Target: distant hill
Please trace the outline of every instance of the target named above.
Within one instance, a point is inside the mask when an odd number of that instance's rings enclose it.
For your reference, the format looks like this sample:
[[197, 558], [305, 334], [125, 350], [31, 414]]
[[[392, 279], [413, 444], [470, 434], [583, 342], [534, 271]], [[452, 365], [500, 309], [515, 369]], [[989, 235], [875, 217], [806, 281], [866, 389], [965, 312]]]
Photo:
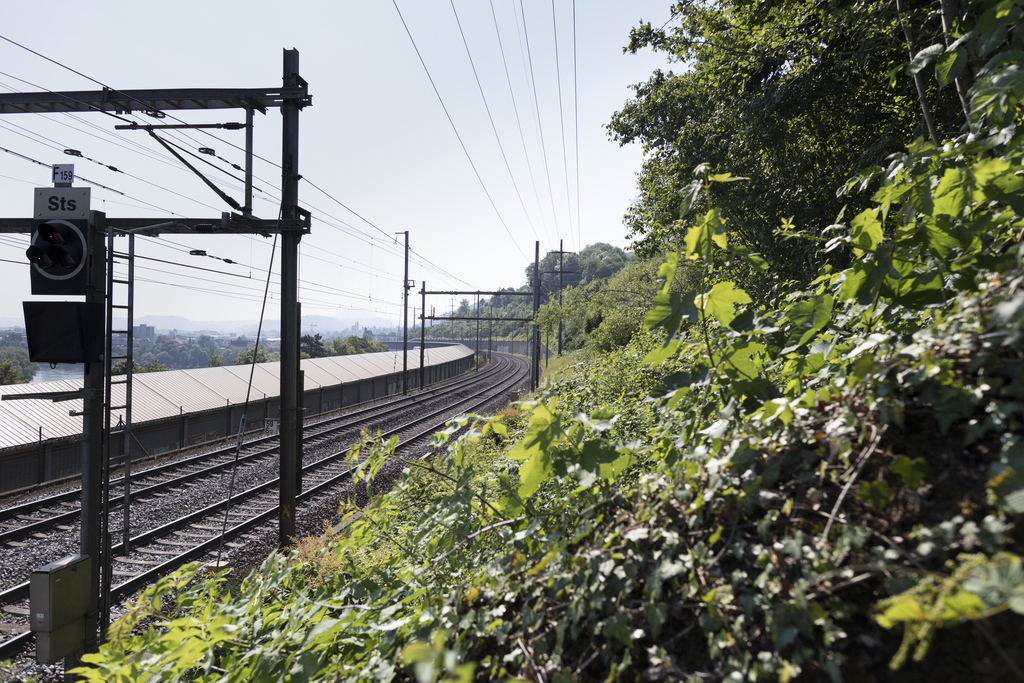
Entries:
[[[179, 316], [148, 315], [135, 318], [135, 324], [152, 325], [160, 333], [175, 329], [182, 332], [209, 332], [246, 334], [254, 337], [259, 324], [258, 320], [195, 321]], [[317, 315], [303, 315], [301, 322], [302, 334], [310, 333], [311, 326], [314, 333], [326, 334], [335, 331], [344, 331], [358, 323], [362, 327], [385, 327], [398, 325], [399, 321], [368, 313], [357, 315], [349, 313], [337, 317]], [[263, 334], [276, 337], [280, 331], [280, 319], [277, 317], [263, 321]]]
[[[160, 335], [173, 329], [188, 333], [211, 332], [226, 334], [234, 333], [254, 336], [260, 321], [255, 319], [249, 320], [195, 321], [180, 316], [148, 315], [135, 318], [135, 325], [143, 324], [155, 327]], [[336, 316], [306, 315], [302, 317], [301, 325], [303, 334], [314, 333], [326, 334], [345, 331], [357, 324], [361, 327], [396, 327], [401, 324], [400, 319], [391, 319], [370, 313], [356, 314], [348, 312]], [[263, 321], [263, 333], [267, 336], [279, 336], [280, 330], [279, 317]], [[0, 317], [0, 329], [15, 328], [24, 328], [24, 318], [8, 317]]]

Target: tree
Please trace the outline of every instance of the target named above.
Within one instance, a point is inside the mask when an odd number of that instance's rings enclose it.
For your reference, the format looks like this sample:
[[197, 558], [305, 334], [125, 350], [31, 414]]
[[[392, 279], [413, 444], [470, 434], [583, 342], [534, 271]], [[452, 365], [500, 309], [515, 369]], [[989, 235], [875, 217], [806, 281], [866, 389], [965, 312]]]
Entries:
[[634, 257], [621, 249], [605, 243], [596, 243], [585, 248], [581, 251], [578, 260], [579, 282], [588, 283], [598, 279], [608, 278], [627, 266]]
[[[609, 278], [597, 279], [583, 286], [569, 288], [564, 292], [562, 306], [553, 301], [542, 307], [538, 313], [538, 320], [542, 330], [556, 330], [558, 322], [563, 323], [563, 349], [570, 350], [586, 347], [594, 351], [603, 353], [627, 345], [638, 329], [658, 290], [657, 277], [662, 258], [634, 260]], [[680, 268], [673, 286], [674, 292], [693, 288], [688, 281], [688, 269]]]
[[226, 361], [225, 357], [217, 351], [213, 351], [215, 352], [209, 357], [208, 364], [209, 367], [216, 367], [223, 366]]
[[361, 338], [351, 335], [346, 338], [336, 337], [332, 339], [329, 345], [325, 349], [326, 355], [333, 356], [353, 355], [366, 353], [383, 352], [389, 350], [386, 343], [373, 341], [372, 338]]
[[250, 347], [240, 352], [235, 361], [235, 365], [241, 365], [252, 364], [255, 356], [255, 363], [261, 363], [268, 362], [271, 360], [266, 352], [262, 349], [257, 350], [257, 347]]
[[28, 383], [34, 377], [39, 368], [38, 363], [30, 362], [27, 347], [21, 344], [20, 346], [6, 346], [0, 347], [0, 362], [9, 361], [16, 367], [22, 380]]
[[208, 357], [216, 352], [216, 346], [211, 336], [207, 335], [200, 335], [196, 341], [196, 344]]
[[[115, 376], [127, 374], [127, 359], [124, 359], [113, 365], [111, 369], [111, 374]], [[132, 370], [133, 374], [144, 372], [143, 368], [139, 364], [138, 362], [133, 359], [132, 362]]]
[[145, 373], [161, 372], [170, 370], [173, 368], [155, 361], [149, 361], [138, 372]]
[[10, 360], [0, 361], [0, 385], [9, 385], [27, 383], [22, 379], [18, 368], [13, 361]]
[[300, 347], [301, 351], [306, 353], [311, 358], [325, 357], [328, 353], [325, 347], [322, 336], [319, 332], [314, 335], [303, 335], [300, 340]]
[[[915, 86], [909, 77], [895, 78], [895, 89], [889, 89], [889, 79], [900, 74], [909, 54], [901, 20], [922, 43], [910, 48], [916, 50], [943, 33], [940, 18], [925, 2], [907, 2], [911, 9], [900, 13], [896, 0], [846, 0], [750, 2], [743, 0], [723, 0], [717, 3], [679, 2], [671, 6], [671, 22], [658, 29], [647, 22], [633, 30], [627, 52], [649, 47], [688, 67], [682, 73], [656, 71], [647, 82], [633, 86], [637, 96], [612, 116], [608, 133], [621, 144], [640, 142], [646, 157], [639, 179], [639, 195], [624, 218], [639, 255], [652, 255], [668, 247], [677, 248], [689, 224], [676, 220], [693, 199], [704, 210], [709, 199], [699, 196], [690, 182], [696, 167], [707, 163], [714, 172], [728, 172], [748, 178], [747, 182], [716, 185], [714, 204], [731, 217], [730, 230], [744, 245], [762, 253], [773, 268], [775, 278], [807, 279], [824, 259], [816, 245], [785, 243], [777, 231], [785, 221], [822, 230], [833, 222], [846, 204], [853, 214], [867, 207], [867, 198], [836, 197], [836, 190], [862, 169], [883, 163], [887, 155], [900, 151], [907, 140], [928, 135]], [[925, 94], [939, 129], [955, 132], [964, 121], [956, 95], [930, 79]], [[836, 249], [831, 258], [841, 265], [847, 252]]]

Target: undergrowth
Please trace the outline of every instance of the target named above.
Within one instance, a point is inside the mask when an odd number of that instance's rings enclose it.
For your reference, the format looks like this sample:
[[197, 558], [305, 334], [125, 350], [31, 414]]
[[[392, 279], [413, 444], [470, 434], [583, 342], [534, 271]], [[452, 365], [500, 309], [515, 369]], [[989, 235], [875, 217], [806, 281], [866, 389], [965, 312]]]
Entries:
[[[634, 342], [609, 356], [569, 363], [531, 400], [494, 417], [466, 416], [436, 437], [433, 458], [411, 463], [395, 491], [377, 496], [345, 532], [270, 558], [236, 589], [191, 567], [149, 588], [111, 630], [109, 642], [77, 672], [89, 680], [308, 681], [419, 680], [957, 681], [1024, 680], [1024, 566], [1024, 428], [1024, 139], [1016, 132], [1017, 102], [1024, 94], [1024, 53], [1004, 51], [976, 74], [971, 133], [939, 147], [918, 140], [884, 169], [870, 169], [849, 188], [876, 188], [873, 208], [834, 225], [821, 249], [849, 248], [855, 264], [843, 271], [824, 270], [808, 291], [791, 292], [770, 306], [756, 306], [736, 283], [719, 277], [742, 263], [764, 270], [761, 258], [730, 241], [727, 219], [717, 209], [683, 223], [686, 253], [669, 254], [660, 272], [664, 285]], [[1024, 2], [1006, 1], [964, 43], [1013, 32]], [[370, 441], [358, 473], [369, 485], [396, 445]], [[687, 207], [716, 183], [742, 181], [701, 167], [683, 196]], [[696, 294], [672, 292], [670, 285], [679, 266], [691, 268]], [[145, 617], [155, 624], [139, 634], [131, 631]], [[812, 239], [789, 228], [791, 239]]]

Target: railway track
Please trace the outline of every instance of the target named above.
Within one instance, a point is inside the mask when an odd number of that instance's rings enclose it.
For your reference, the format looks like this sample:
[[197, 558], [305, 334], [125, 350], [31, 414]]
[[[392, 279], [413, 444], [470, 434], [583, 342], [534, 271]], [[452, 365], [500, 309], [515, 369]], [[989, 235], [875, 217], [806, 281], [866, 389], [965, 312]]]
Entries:
[[[403, 408], [443, 402], [446, 396], [480, 382], [478, 377], [468, 376], [440, 386], [329, 418], [305, 423], [303, 430], [304, 444], [317, 445], [320, 440], [370, 425]], [[25, 538], [56, 526], [75, 523], [80, 512], [81, 489], [74, 489], [0, 509], [0, 545]], [[131, 486], [133, 498], [161, 493], [177, 486], [199, 482], [233, 467], [236, 447], [231, 445], [190, 457], [135, 471]], [[279, 454], [278, 437], [274, 435], [244, 443], [237, 462], [248, 465], [264, 458], [273, 459]], [[123, 504], [124, 478], [112, 478], [111, 507]], [[506, 360], [499, 358], [499, 365], [490, 371], [500, 373]]]
[[[221, 449], [133, 474], [131, 518], [141, 520], [125, 554], [121, 543], [112, 547], [111, 597], [119, 600], [189, 561], [212, 559], [222, 547], [226, 555], [245, 546], [246, 535], [278, 518], [277, 438], [265, 438], [246, 443], [236, 474], [240, 489], [228, 502], [221, 483], [231, 470], [235, 448]], [[493, 365], [454, 383], [304, 426], [303, 489], [296, 499], [300, 510], [340, 497], [343, 489], [351, 487], [351, 471], [344, 460], [365, 427], [380, 432], [382, 439], [399, 436], [399, 457], [415, 457], [435, 430], [456, 415], [480, 409], [521, 385], [528, 375], [528, 362], [517, 357], [498, 355]], [[0, 540], [7, 541], [0, 554], [30, 556], [20, 570], [24, 579], [33, 568], [77, 551], [79, 528], [75, 490], [0, 510]], [[13, 580], [6, 568], [0, 578], [0, 605], [16, 628], [28, 618], [28, 582]], [[10, 658], [26, 648], [34, 637], [27, 630], [0, 644], [0, 659]], [[50, 546], [50, 559], [26, 548]], [[172, 509], [192, 511], [185, 514], [167, 514]], [[115, 516], [110, 527], [116, 528], [118, 520]]]

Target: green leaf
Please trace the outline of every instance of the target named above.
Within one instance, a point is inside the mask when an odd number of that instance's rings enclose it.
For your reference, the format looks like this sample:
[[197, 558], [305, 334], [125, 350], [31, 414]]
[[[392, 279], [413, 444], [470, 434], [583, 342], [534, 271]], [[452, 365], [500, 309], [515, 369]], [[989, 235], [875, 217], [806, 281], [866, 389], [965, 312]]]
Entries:
[[746, 246], [739, 244], [722, 245], [730, 252], [737, 254], [757, 272], [766, 273], [769, 267], [767, 262], [759, 255], [755, 253]]
[[889, 499], [891, 491], [889, 484], [883, 480], [878, 482], [862, 482], [858, 488], [856, 496], [863, 499], [878, 511], [882, 510]]
[[813, 297], [807, 300], [795, 303], [785, 311], [786, 318], [791, 321], [793, 328], [790, 333], [790, 342], [796, 346], [802, 346], [814, 338], [818, 331], [822, 330], [830, 322], [835, 300], [831, 294], [824, 295]]
[[712, 209], [705, 214], [697, 224], [689, 230], [685, 239], [687, 247], [687, 258], [699, 257], [705, 261], [710, 261], [712, 257], [713, 247], [716, 243], [723, 247], [725, 246], [724, 222], [717, 209]]
[[892, 267], [892, 260], [887, 250], [882, 250], [874, 253], [874, 261], [860, 259], [849, 269], [845, 273], [844, 281], [839, 294], [839, 300], [845, 300], [855, 299], [861, 304], [870, 304], [886, 277], [899, 278], [900, 274]]
[[705, 316], [715, 317], [723, 325], [728, 325], [736, 317], [735, 306], [739, 304], [746, 304], [752, 301], [743, 289], [736, 288], [733, 282], [720, 282], [708, 293], [695, 299], [696, 307], [703, 311]]
[[945, 52], [945, 46], [941, 44], [936, 44], [923, 49], [917, 53], [908, 66], [907, 71], [909, 76], [913, 76], [923, 69], [940, 55]]
[[509, 453], [509, 457], [515, 460], [524, 461], [533, 457], [539, 452], [550, 448], [555, 439], [555, 428], [558, 422], [552, 412], [544, 406], [535, 406], [530, 419], [528, 432], [515, 446]]
[[645, 604], [644, 609], [645, 616], [650, 626], [652, 638], [656, 640], [659, 636], [663, 625], [667, 620], [667, 605], [659, 602], [658, 604]]
[[881, 614], [875, 617], [878, 624], [886, 629], [890, 629], [902, 622], [925, 620], [927, 618], [922, 606], [913, 597], [898, 601], [888, 608]]
[[600, 474], [603, 479], [608, 482], [615, 481], [626, 469], [632, 460], [632, 455], [627, 453], [618, 457], [610, 462], [605, 462], [600, 465]]
[[911, 459], [901, 454], [889, 467], [890, 470], [901, 476], [906, 484], [910, 489], [915, 490], [919, 487], [921, 480], [930, 473], [930, 467], [926, 461], [922, 458], [917, 458]]
[[1001, 202], [1009, 206], [1019, 215], [1024, 215], [1024, 195], [1022, 191], [1024, 187], [1024, 178], [1009, 174], [1003, 174], [994, 178], [981, 189], [987, 198]]
[[978, 596], [962, 590], [951, 596], [944, 598], [942, 615], [938, 618], [942, 621], [976, 620], [983, 616], [986, 610], [985, 604]]
[[936, 59], [936, 78], [940, 84], [940, 89], [943, 88], [958, 77], [966, 65], [967, 61], [967, 53], [963, 48], [959, 48], [952, 52], [945, 52]]
[[551, 453], [547, 450], [539, 450], [526, 462], [521, 466], [519, 471], [520, 479], [519, 496], [524, 499], [530, 497], [544, 481], [548, 479], [552, 473], [551, 462]]
[[964, 244], [953, 231], [953, 223], [949, 215], [941, 214], [924, 223], [924, 230], [928, 245], [935, 255], [945, 259], [956, 250], [963, 248]]
[[698, 180], [694, 180], [688, 185], [679, 191], [681, 199], [679, 218], [683, 218], [689, 213], [699, 196], [700, 191], [703, 186], [702, 181]]
[[973, 176], [968, 169], [959, 167], [946, 169], [940, 182], [934, 193], [934, 204], [933, 215], [948, 215], [954, 217], [960, 216], [970, 200], [973, 189]]
[[761, 343], [744, 342], [728, 349], [723, 355], [723, 361], [727, 366], [739, 371], [745, 378], [751, 379], [759, 375], [761, 370], [760, 354], [764, 353], [766, 349]]
[[882, 227], [878, 217], [878, 209], [867, 209], [851, 220], [851, 241], [855, 247], [854, 251], [858, 256], [866, 252], [874, 252], [883, 237]]
[[748, 180], [748, 178], [744, 177], [733, 176], [731, 173], [714, 174], [707, 179], [711, 182], [735, 182]]
[[997, 26], [991, 30], [983, 33], [978, 40], [978, 49], [979, 57], [984, 58], [1006, 40], [1008, 32], [1006, 26]]
[[675, 252], [669, 252], [665, 254], [665, 262], [659, 265], [658, 278], [661, 282], [659, 289], [659, 294], [668, 294], [675, 277], [678, 265], [678, 254]]

